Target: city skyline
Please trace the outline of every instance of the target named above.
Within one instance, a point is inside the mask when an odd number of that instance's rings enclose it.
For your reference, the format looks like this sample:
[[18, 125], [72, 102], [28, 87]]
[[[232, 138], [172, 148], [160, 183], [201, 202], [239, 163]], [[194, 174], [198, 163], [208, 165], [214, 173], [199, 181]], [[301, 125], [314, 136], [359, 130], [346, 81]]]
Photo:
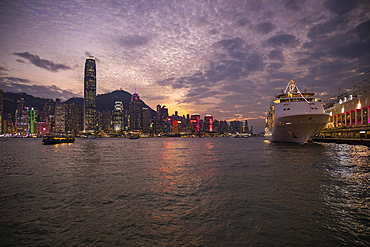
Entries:
[[291, 78], [295, 79], [301, 89], [307, 88], [321, 94], [344, 88], [355, 78], [362, 73], [370, 70], [370, 4], [366, 1], [241, 1], [128, 1], [121, 3], [114, 1], [30, 3], [22, 1], [1, 1], [0, 6], [1, 21], [0, 26], [0, 87], [6, 92], [24, 92], [35, 96], [66, 99], [73, 97], [83, 97], [83, 63], [87, 56], [95, 56], [97, 64], [97, 95], [121, 89], [131, 93], [136, 87], [141, 97], [153, 110], [157, 104], [166, 105], [171, 113], [178, 111], [180, 115], [197, 113], [201, 115], [212, 114], [216, 119], [235, 120], [247, 120], [255, 127], [257, 132], [261, 130], [269, 104], [274, 95], [284, 88]]

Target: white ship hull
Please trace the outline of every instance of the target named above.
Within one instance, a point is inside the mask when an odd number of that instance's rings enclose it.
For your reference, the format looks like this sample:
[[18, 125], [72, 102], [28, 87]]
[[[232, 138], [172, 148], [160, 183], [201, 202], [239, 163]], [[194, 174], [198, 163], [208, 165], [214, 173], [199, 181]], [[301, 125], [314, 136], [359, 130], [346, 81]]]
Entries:
[[265, 138], [273, 142], [282, 142], [301, 143], [305, 143], [309, 141], [311, 137], [312, 137], [325, 126], [329, 118], [329, 115], [325, 113], [321, 114], [312, 114], [292, 115], [286, 116], [276, 117], [274, 122], [274, 126], [270, 128], [266, 128]]

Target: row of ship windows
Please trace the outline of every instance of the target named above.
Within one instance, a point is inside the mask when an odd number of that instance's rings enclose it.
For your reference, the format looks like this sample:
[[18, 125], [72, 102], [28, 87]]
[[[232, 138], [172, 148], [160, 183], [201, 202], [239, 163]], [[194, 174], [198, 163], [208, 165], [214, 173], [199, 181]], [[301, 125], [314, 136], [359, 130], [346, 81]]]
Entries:
[[[312, 110], [318, 110], [318, 108], [316, 106], [315, 108], [311, 107]], [[290, 110], [290, 108], [284, 108], [283, 111]]]

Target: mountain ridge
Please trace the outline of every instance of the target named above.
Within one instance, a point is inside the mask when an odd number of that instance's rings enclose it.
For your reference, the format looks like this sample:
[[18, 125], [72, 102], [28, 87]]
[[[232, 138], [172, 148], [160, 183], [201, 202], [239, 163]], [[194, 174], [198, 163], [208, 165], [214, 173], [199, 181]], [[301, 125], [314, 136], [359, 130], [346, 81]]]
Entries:
[[[4, 112], [12, 114], [14, 116], [17, 106], [17, 101], [24, 97], [25, 102], [25, 106], [32, 107], [37, 107], [41, 112], [43, 109], [43, 105], [51, 100], [55, 105], [55, 100], [50, 98], [45, 98], [37, 97], [21, 92], [23, 93], [3, 92], [3, 98]], [[112, 92], [103, 94], [98, 94], [96, 97], [96, 108], [99, 112], [110, 110], [111, 112], [114, 108], [115, 101], [121, 101], [123, 104], [125, 109], [128, 109], [132, 94], [129, 93], [123, 90], [117, 90]], [[79, 97], [73, 97], [63, 102], [63, 103], [70, 104], [83, 105], [83, 98]], [[148, 107], [150, 110], [153, 117], [156, 112], [153, 109], [140, 99], [143, 104], [143, 107]]]

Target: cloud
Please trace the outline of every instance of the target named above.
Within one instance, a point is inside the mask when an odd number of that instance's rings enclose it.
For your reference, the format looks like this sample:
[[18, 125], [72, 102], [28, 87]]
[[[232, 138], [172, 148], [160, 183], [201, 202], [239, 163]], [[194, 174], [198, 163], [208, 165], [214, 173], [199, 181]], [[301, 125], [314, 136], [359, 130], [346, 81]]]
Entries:
[[358, 25], [353, 29], [353, 34], [354, 32], [356, 36], [357, 34], [358, 39], [361, 40], [369, 39], [370, 37], [370, 19]]
[[330, 34], [334, 32], [339, 29], [343, 29], [347, 24], [342, 17], [336, 17], [322, 23], [317, 24], [311, 27], [308, 33], [307, 32], [307, 37], [311, 39], [324, 38], [325, 38]]
[[327, 0], [325, 3], [326, 8], [330, 10], [332, 12], [341, 16], [345, 15], [346, 14], [352, 10], [357, 6], [359, 1], [355, 0]]
[[[36, 66], [47, 70], [53, 72], [57, 72], [60, 70], [67, 70], [71, 69], [70, 67], [62, 64], [58, 64], [51, 61], [45, 59], [41, 59], [38, 55], [31, 54], [28, 52], [25, 52], [21, 53], [12, 53], [15, 55], [23, 58], [29, 60], [30, 63]], [[23, 62], [23, 60], [20, 61], [16, 60], [19, 62]]]
[[26, 63], [24, 60], [20, 59], [16, 59], [17, 62], [22, 63]]
[[268, 66], [268, 68], [273, 70], [277, 70], [283, 67], [284, 65], [284, 63], [270, 63]]
[[0, 76], [5, 75], [6, 75], [9, 70], [10, 69], [5, 68], [7, 67], [1, 66], [0, 67]]
[[365, 57], [369, 58], [370, 52], [370, 40], [366, 40], [368, 41], [362, 41], [352, 42], [349, 44], [338, 47], [332, 49], [328, 54], [334, 57], [340, 58], [351, 59], [359, 59]]
[[284, 56], [281, 50], [271, 50], [268, 55], [269, 58], [273, 60], [285, 61], [284, 60]]
[[134, 35], [132, 36], [126, 36], [119, 39], [119, 43], [123, 46], [127, 48], [134, 48], [147, 45], [149, 42], [150, 40], [151, 39], [145, 36], [138, 35]]
[[239, 20], [236, 22], [236, 24], [237, 26], [242, 27], [247, 25], [251, 23], [250, 22], [247, 18], [243, 18]]
[[270, 46], [275, 47], [288, 47], [293, 48], [297, 46], [300, 43], [298, 39], [294, 35], [290, 34], [278, 34], [266, 40], [265, 43]]
[[302, 4], [306, 1], [300, 0], [286, 0], [285, 3], [285, 7], [290, 10], [295, 11], [300, 11], [301, 9], [300, 4]]
[[263, 34], [267, 34], [274, 30], [276, 27], [273, 23], [269, 22], [263, 22], [258, 24], [257, 24], [255, 28], [253, 29], [256, 31]]
[[230, 52], [235, 50], [239, 50], [244, 48], [246, 43], [244, 40], [238, 37], [237, 37], [233, 39], [228, 39], [220, 41], [214, 44], [213, 47], [217, 48], [221, 48], [225, 49]]
[[34, 96], [42, 97], [47, 98], [58, 98], [66, 100], [70, 98], [79, 96], [71, 91], [62, 89], [55, 85], [47, 86], [34, 85], [30, 80], [21, 78], [13, 77], [0, 77], [0, 87], [6, 92], [25, 92]]

